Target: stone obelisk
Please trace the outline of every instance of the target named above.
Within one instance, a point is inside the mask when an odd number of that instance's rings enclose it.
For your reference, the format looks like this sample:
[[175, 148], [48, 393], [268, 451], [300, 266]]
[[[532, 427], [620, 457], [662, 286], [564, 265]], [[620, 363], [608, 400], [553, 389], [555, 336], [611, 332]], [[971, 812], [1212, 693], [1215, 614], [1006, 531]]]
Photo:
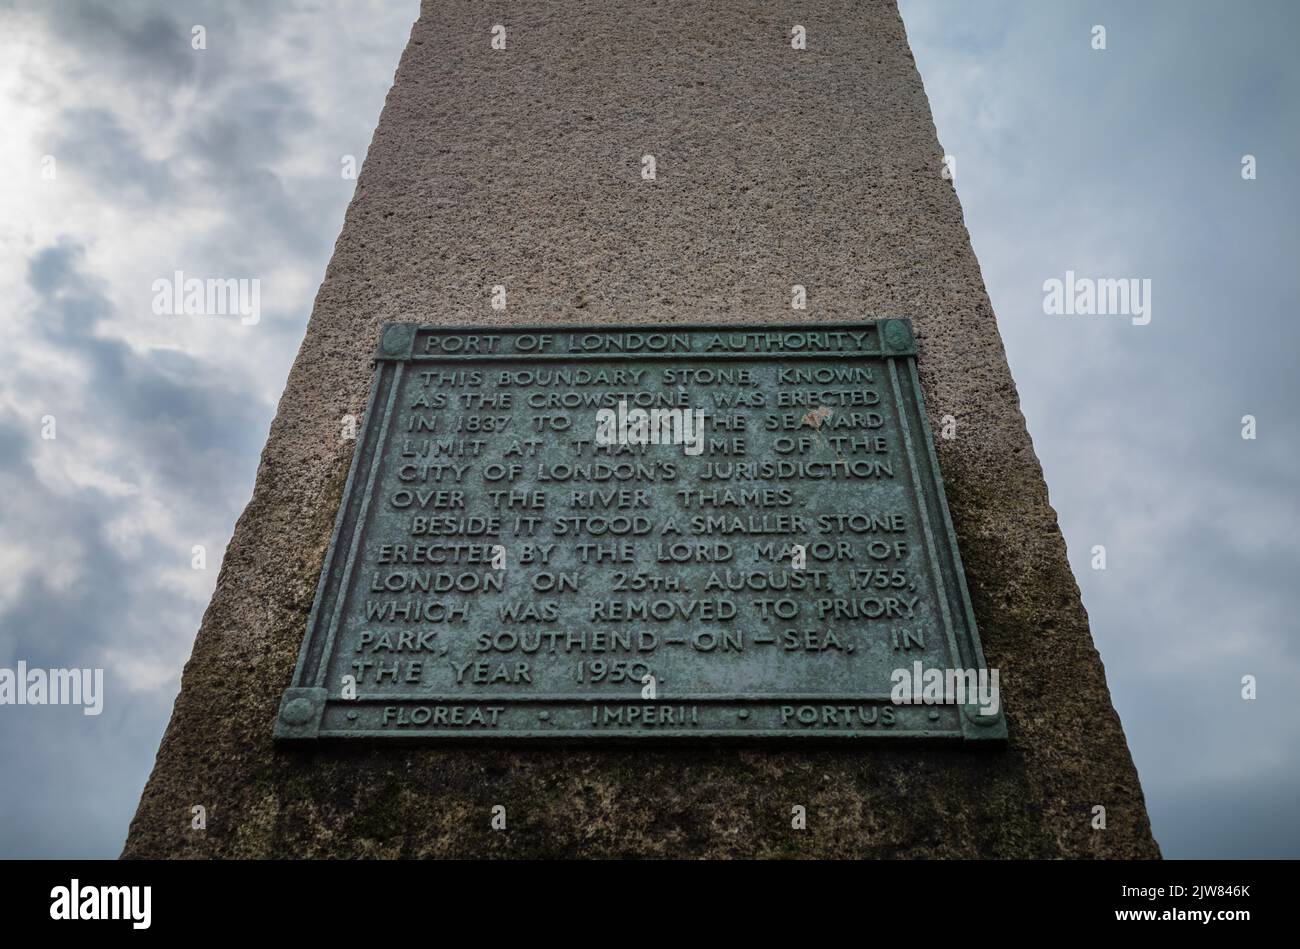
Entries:
[[[825, 0], [796, 4], [709, 0], [625, 4], [594, 0], [512, 3], [499, 14], [472, 0], [426, 0], [399, 67], [260, 462], [253, 497], [238, 523], [125, 848], [126, 857], [556, 856], [1157, 857], [1142, 793], [1022, 414], [995, 320], [894, 0]], [[292, 673], [356, 442], [340, 439], [341, 419], [363, 413], [382, 324], [773, 322], [900, 317], [913, 320], [924, 399], [936, 432], [944, 415], [957, 419], [957, 436], [936, 446], [988, 664], [1000, 669], [1009, 745], [987, 754], [946, 747], [482, 747], [276, 747], [271, 737], [278, 704]], [[807, 288], [807, 310], [791, 311], [792, 286]], [[495, 805], [510, 814], [507, 831], [492, 830]], [[807, 828], [792, 829], [791, 806], [806, 807]], [[191, 829], [193, 806], [206, 807], [206, 829]], [[492, 308], [493, 287], [506, 287], [507, 308]]]

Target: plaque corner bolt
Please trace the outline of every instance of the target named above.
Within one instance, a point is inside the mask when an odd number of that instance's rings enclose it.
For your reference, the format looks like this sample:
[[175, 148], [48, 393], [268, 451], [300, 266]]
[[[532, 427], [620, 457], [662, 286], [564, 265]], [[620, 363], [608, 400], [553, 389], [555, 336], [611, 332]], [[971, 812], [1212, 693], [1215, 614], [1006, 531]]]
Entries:
[[915, 342], [910, 319], [901, 318], [892, 318], [885, 321], [881, 333], [883, 345], [882, 349], [886, 355], [915, 355]]
[[276, 742], [314, 739], [318, 737], [328, 691], [323, 688], [305, 688], [291, 687], [284, 690], [276, 719], [273, 736]]
[[388, 323], [382, 328], [377, 356], [378, 360], [409, 360], [415, 339], [416, 324], [408, 323]]
[[968, 704], [963, 707], [962, 722], [962, 735], [965, 742], [975, 743], [980, 747], [1000, 747], [1006, 744], [1008, 735], [1005, 718], [1000, 710], [992, 714], [986, 714], [978, 704]]

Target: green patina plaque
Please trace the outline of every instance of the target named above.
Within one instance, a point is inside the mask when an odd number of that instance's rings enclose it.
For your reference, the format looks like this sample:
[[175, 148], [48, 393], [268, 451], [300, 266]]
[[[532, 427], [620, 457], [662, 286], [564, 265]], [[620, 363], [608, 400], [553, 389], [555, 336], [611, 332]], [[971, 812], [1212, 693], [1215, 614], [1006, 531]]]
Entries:
[[381, 334], [373, 387], [291, 687], [284, 693], [275, 728], [276, 739], [675, 740], [937, 739], [997, 742], [1007, 734], [980, 645], [918, 383], [914, 337], [906, 319], [846, 324], [468, 327], [389, 324]]

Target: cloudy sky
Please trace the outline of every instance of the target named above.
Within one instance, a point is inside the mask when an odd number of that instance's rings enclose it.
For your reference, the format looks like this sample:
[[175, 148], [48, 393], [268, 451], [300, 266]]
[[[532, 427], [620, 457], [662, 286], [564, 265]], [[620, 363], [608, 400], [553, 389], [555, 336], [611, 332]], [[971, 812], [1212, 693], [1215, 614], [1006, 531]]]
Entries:
[[[902, 11], [957, 186], [1111, 684], [1142, 778], [1157, 837], [1168, 856], [1300, 856], [1300, 718], [1290, 697], [1300, 689], [1297, 365], [1300, 282], [1300, 65], [1291, 48], [1300, 20], [1294, 3], [902, 1]], [[352, 190], [346, 159], [361, 163], [417, 6], [416, 0], [0, 1], [0, 408], [0, 666], [103, 667], [108, 696], [98, 718], [71, 708], [0, 707], [0, 856], [116, 856], [149, 769], [233, 524], [250, 494], [260, 449]], [[155, 314], [153, 282], [175, 273], [261, 278], [260, 321]], [[1151, 321], [1044, 314], [1043, 282], [1076, 275], [1151, 279]], [[1242, 675], [1258, 677], [1258, 699], [1241, 699]], [[1258, 438], [1241, 438], [1243, 415], [1256, 417]], [[1106, 547], [1106, 570], [1091, 569], [1094, 546]], [[1242, 156], [1254, 155], [1257, 177], [1242, 179]], [[1106, 27], [1106, 49], [1092, 49], [1094, 25]]]

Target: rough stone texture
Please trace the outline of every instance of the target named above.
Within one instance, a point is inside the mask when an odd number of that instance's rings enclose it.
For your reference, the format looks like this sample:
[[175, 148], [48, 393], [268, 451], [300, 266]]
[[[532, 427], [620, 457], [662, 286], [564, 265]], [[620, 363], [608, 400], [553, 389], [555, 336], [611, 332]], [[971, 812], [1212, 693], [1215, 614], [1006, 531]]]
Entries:
[[[760, 4], [745, 0], [511, 3], [502, 13], [470, 0], [427, 2], [403, 58], [261, 460], [253, 498], [238, 524], [125, 849], [125, 857], [584, 856], [1157, 857], [1141, 790], [1092, 640], [955, 193], [940, 173], [942, 156], [924, 92], [894, 2], [854, 0]], [[790, 284], [809, 286], [809, 319], [911, 316], [918, 332], [921, 372], [931, 419], [956, 415], [962, 437], [937, 445], [988, 661], [1000, 669], [1011, 743], [999, 754], [917, 748], [400, 749], [275, 751], [270, 736], [279, 698], [292, 673], [354, 443], [339, 442], [340, 416], [363, 411], [378, 328], [384, 322], [557, 322], [790, 321]], [[509, 285], [508, 317], [488, 308], [490, 285]], [[503, 17], [510, 34], [506, 52], [489, 49], [489, 28]], [[510, 830], [490, 831], [490, 807], [506, 804]], [[189, 830], [191, 805], [208, 806], [207, 832]], [[789, 27], [806, 25], [811, 48], [791, 50]], [[657, 156], [658, 181], [640, 180], [642, 154]], [[790, 829], [790, 807], [808, 807], [808, 830]], [[1093, 805], [1107, 806], [1107, 830], [1090, 828]]]

